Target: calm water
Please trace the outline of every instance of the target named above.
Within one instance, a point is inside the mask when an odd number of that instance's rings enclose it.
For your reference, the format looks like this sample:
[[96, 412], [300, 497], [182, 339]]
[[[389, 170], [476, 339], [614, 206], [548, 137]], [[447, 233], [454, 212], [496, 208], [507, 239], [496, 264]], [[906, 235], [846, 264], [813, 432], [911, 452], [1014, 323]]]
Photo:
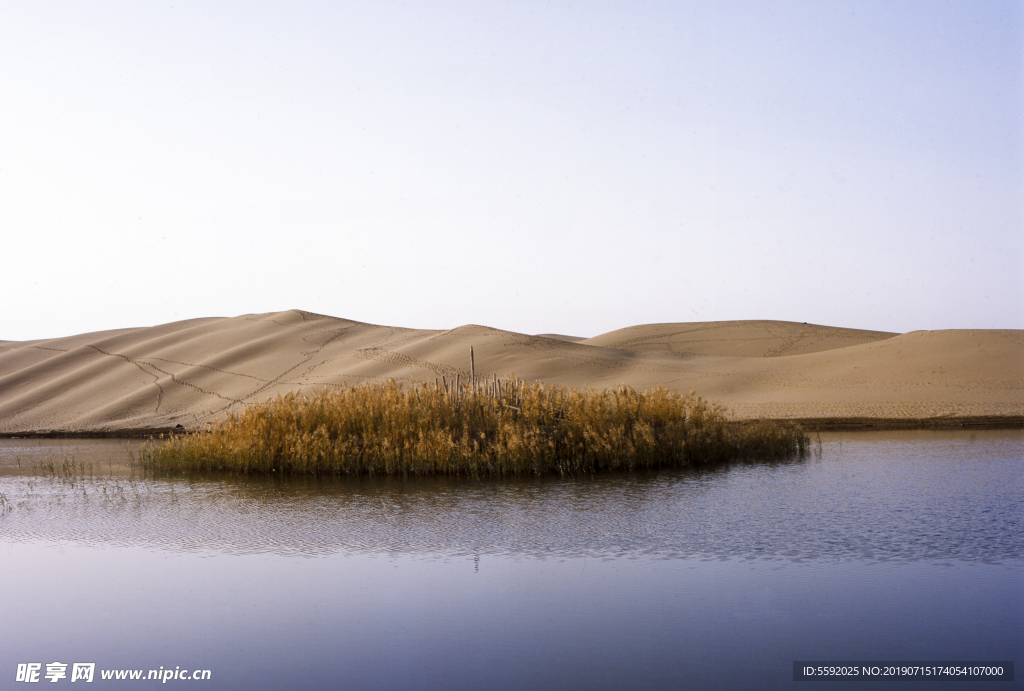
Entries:
[[[704, 472], [673, 471], [567, 479], [486, 480], [144, 479], [131, 474], [123, 441], [0, 440], [0, 580], [7, 594], [0, 636], [0, 675], [13, 685], [19, 663], [48, 663], [71, 663], [96, 662], [96, 687], [148, 687], [159, 682], [101, 682], [100, 669], [210, 669], [210, 682], [171, 680], [166, 684], [217, 689], [278, 688], [864, 688], [863, 682], [792, 682], [793, 660], [1024, 660], [1024, 435], [1019, 431], [865, 433], [824, 435], [821, 453], [802, 460], [760, 465], [739, 464]], [[913, 682], [912, 689], [1024, 688], [1019, 669], [1014, 682]], [[91, 476], [59, 477], [61, 465], [72, 459]], [[871, 682], [869, 688], [901, 688], [907, 685]]]

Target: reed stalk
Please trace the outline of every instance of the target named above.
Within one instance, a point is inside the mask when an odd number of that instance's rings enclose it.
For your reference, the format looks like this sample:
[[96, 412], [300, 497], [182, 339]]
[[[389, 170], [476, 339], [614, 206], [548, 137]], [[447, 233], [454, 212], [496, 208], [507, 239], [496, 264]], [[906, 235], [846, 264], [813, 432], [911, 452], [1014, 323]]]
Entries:
[[205, 429], [147, 446], [140, 457], [145, 468], [160, 471], [381, 475], [446, 475], [497, 476], [546, 473], [575, 474], [607, 470], [704, 465], [745, 457], [774, 457], [807, 451], [809, 440], [803, 431], [766, 422], [741, 424], [730, 422], [725, 409], [691, 393], [687, 397], [660, 387], [642, 393], [628, 386], [599, 390], [527, 382], [511, 377], [475, 392], [475, 371], [470, 382], [448, 381], [402, 387], [394, 382], [350, 386], [304, 395], [292, 393], [246, 408]]

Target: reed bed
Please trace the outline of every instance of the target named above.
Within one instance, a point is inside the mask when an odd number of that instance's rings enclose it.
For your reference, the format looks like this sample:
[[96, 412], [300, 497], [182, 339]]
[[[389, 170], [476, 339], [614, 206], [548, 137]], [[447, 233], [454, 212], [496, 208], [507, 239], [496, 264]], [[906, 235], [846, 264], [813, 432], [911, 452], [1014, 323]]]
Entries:
[[403, 387], [393, 382], [352, 386], [304, 395], [291, 393], [242, 410], [205, 429], [145, 447], [139, 459], [145, 468], [158, 471], [372, 475], [439, 475], [496, 476], [551, 473], [580, 474], [603, 470], [705, 465], [750, 456], [777, 457], [806, 451], [810, 440], [801, 430], [764, 422], [749, 424], [730, 423], [725, 409], [691, 393], [687, 397], [660, 387], [643, 393], [626, 386], [602, 391], [495, 378], [482, 382], [444, 381]]

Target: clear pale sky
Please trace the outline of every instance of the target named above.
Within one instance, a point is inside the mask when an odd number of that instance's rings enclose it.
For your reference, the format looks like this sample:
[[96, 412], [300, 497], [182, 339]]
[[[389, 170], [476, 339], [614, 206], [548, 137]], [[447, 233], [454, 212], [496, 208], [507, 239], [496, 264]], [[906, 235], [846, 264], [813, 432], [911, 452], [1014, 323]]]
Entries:
[[742, 319], [777, 319], [870, 329], [1024, 328], [1024, 3], [1016, 1], [594, 2], [0, 2], [0, 339], [22, 340], [181, 320], [295, 308], [381, 324], [437, 329], [475, 323], [528, 333], [554, 332], [588, 336], [640, 323]]

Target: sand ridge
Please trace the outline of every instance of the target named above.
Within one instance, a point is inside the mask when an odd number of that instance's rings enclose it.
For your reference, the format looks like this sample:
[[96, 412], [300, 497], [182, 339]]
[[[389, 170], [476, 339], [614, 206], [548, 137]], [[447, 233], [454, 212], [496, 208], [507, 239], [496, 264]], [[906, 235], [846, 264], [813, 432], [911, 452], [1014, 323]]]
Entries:
[[581, 341], [586, 344], [637, 352], [722, 355], [746, 357], [775, 357], [824, 351], [891, 338], [898, 334], [888, 332], [870, 331], [776, 321], [734, 321], [652, 324], [624, 328]]
[[296, 310], [282, 312], [187, 320], [163, 325], [20, 342], [0, 341], [0, 432], [112, 430], [135, 428], [197, 427], [248, 404], [283, 393], [371, 381], [434, 382], [435, 378], [469, 377], [469, 346], [474, 348], [478, 376], [514, 374], [528, 380], [601, 387], [625, 384], [643, 389], [659, 385], [684, 392], [692, 389], [731, 408], [738, 417], [911, 419], [981, 416], [1006, 418], [1024, 415], [1024, 330], [948, 330], [900, 334], [774, 321], [742, 321], [641, 325], [585, 339], [555, 334], [527, 335], [474, 324], [447, 330], [424, 330], [376, 325]]

